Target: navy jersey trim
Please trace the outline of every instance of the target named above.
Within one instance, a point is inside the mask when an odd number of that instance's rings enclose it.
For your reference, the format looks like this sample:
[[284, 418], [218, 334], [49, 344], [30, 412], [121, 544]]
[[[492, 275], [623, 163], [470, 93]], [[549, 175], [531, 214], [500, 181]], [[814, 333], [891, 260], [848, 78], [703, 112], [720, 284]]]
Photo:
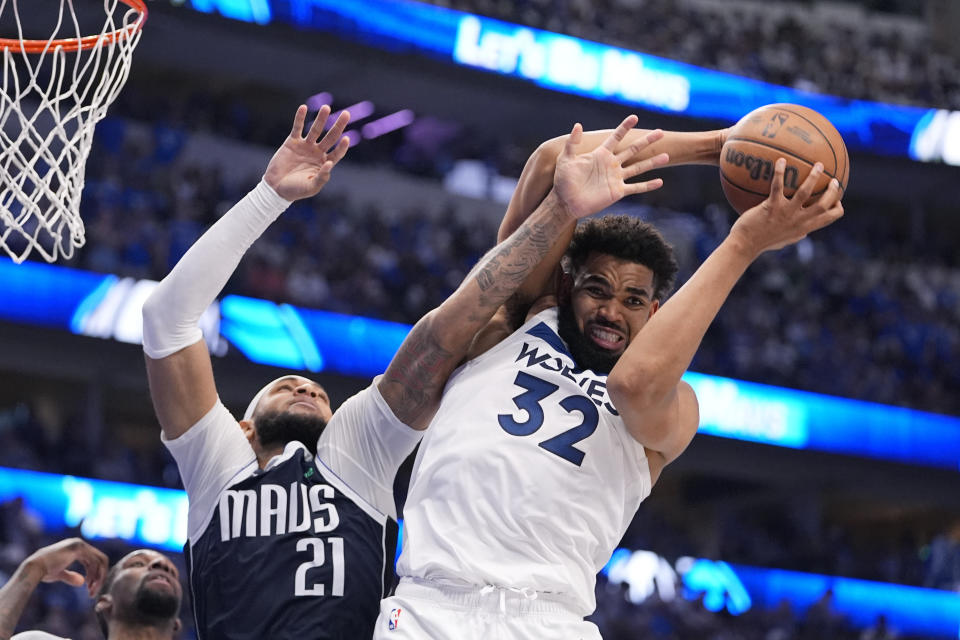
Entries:
[[573, 361], [573, 357], [567, 347], [557, 333], [544, 322], [540, 322], [525, 333], [539, 338], [548, 343], [551, 347], [562, 355], [568, 356]]

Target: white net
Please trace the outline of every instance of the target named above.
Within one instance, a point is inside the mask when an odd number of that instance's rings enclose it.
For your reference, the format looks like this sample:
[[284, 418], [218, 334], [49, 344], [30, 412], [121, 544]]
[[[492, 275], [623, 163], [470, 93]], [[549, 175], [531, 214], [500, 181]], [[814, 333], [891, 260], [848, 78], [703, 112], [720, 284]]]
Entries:
[[[0, 25], [15, 25], [16, 33], [0, 41], [2, 59], [2, 91], [0, 95], [0, 247], [16, 262], [22, 262], [34, 250], [50, 263], [62, 257], [69, 259], [85, 241], [83, 221], [80, 216], [80, 199], [84, 184], [84, 170], [96, 123], [102, 119], [126, 82], [146, 11], [141, 0], [103, 0], [97, 20], [103, 27], [83, 35], [76, 5], [82, 0], [0, 0]], [[37, 27], [38, 5], [58, 3], [60, 8], [49, 15], [55, 24]], [[24, 39], [27, 27], [44, 28], [42, 39]]]

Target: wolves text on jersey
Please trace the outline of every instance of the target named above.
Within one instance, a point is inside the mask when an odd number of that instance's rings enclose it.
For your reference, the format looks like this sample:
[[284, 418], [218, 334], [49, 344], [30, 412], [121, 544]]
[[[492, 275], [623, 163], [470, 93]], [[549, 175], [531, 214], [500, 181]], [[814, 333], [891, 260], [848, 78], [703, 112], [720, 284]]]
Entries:
[[539, 367], [551, 372], [557, 373], [577, 384], [594, 404], [605, 409], [609, 413], [615, 416], [619, 415], [615, 407], [610, 402], [607, 394], [605, 376], [599, 376], [589, 371], [580, 371], [576, 370], [562, 358], [547, 351], [540, 353], [540, 347], [533, 347], [525, 341], [515, 362], [519, 362], [526, 357], [525, 367]]
[[280, 535], [311, 530], [316, 534], [335, 530], [340, 521], [335, 505], [331, 502], [335, 495], [334, 487], [324, 484], [307, 485], [292, 481], [289, 487], [276, 484], [262, 484], [253, 489], [227, 490], [220, 496], [219, 511], [221, 541], [227, 541], [233, 538]]

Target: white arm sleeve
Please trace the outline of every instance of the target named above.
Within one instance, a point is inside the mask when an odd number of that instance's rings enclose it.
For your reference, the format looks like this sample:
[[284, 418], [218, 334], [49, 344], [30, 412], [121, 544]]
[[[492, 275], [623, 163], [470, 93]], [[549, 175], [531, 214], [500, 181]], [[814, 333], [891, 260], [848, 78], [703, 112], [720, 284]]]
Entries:
[[318, 460], [336, 474], [349, 486], [378, 510], [392, 518], [397, 519], [393, 490], [393, 483], [399, 466], [413, 450], [424, 434], [402, 423], [393, 413], [377, 388], [378, 377], [370, 386], [349, 399], [339, 407], [318, 441]]
[[147, 356], [154, 359], [164, 358], [201, 340], [202, 333], [198, 325], [200, 317], [219, 294], [249, 247], [291, 203], [281, 197], [262, 180], [257, 186], [204, 233], [156, 288], [143, 305], [143, 348]]
[[188, 539], [194, 544], [209, 523], [223, 490], [251, 475], [258, 467], [256, 457], [239, 424], [218, 398], [214, 407], [182, 435], [170, 441], [161, 434], [161, 439], [176, 461], [189, 500], [188, 523]]

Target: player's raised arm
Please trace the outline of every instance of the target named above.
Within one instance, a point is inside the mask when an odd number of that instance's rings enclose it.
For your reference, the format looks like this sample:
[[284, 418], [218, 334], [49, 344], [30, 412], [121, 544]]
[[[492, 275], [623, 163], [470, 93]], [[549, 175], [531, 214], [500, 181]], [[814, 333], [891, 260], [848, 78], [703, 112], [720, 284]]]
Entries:
[[629, 346], [608, 377], [607, 387], [612, 400], [632, 435], [648, 449], [660, 453], [665, 464], [671, 462], [686, 448], [696, 431], [698, 419], [696, 399], [691, 389], [681, 379], [710, 325], [735, 284], [747, 268], [761, 253], [797, 242], [811, 232], [835, 221], [843, 214], [839, 184], [834, 179], [825, 194], [810, 206], [805, 206], [823, 169], [819, 162], [791, 200], [783, 196], [784, 159], [776, 163], [771, 193], [767, 200], [742, 214], [720, 246], [709, 256], [694, 274], [650, 319]]
[[425, 429], [435, 412], [448, 376], [464, 357], [477, 332], [487, 324], [493, 315], [541, 263], [564, 232], [580, 218], [599, 211], [627, 195], [645, 192], [659, 187], [663, 181], [627, 183], [628, 179], [640, 175], [646, 165], [638, 163], [624, 166], [647, 143], [643, 138], [625, 146], [622, 141], [636, 123], [636, 117], [631, 115], [589, 152], [575, 151], [583, 136], [582, 128], [576, 124], [558, 156], [549, 191], [515, 232], [495, 247], [477, 264], [457, 290], [443, 303], [418, 322], [406, 339], [379, 383], [379, 389], [398, 418], [413, 428]]
[[[636, 151], [627, 161], [625, 166], [639, 165], [639, 171], [643, 173], [657, 167], [693, 164], [719, 165], [720, 151], [726, 138], [727, 129], [699, 132], [680, 132], [639, 129], [630, 129], [615, 151], [633, 147]], [[557, 160], [570, 136], [565, 135], [544, 142], [535, 150], [526, 163], [498, 231], [498, 242], [505, 240], [537, 207], [552, 187]], [[514, 306], [525, 307], [552, 290], [554, 272], [573, 234], [575, 225], [570, 225], [558, 239], [557, 245], [515, 294]], [[610, 130], [584, 132], [575, 148], [576, 153], [586, 153], [600, 146], [610, 134]]]
[[[62, 581], [72, 586], [79, 586], [87, 582], [90, 597], [95, 596], [106, 575], [108, 562], [106, 555], [79, 538], [71, 538], [39, 549], [24, 560], [0, 591], [0, 640], [9, 640], [30, 597], [40, 582], [53, 582]], [[68, 568], [76, 562], [83, 566], [85, 575], [73, 571]]]
[[306, 135], [303, 131], [307, 109], [303, 105], [297, 111], [290, 134], [271, 159], [261, 183], [211, 227], [188, 251], [145, 303], [143, 309], [143, 341], [151, 394], [158, 419], [167, 439], [175, 439], [184, 433], [215, 405], [217, 397], [211, 363], [198, 323], [203, 313], [219, 294], [248, 248], [289, 205], [291, 201], [313, 196], [327, 183], [333, 168], [346, 153], [350, 142], [341, 136], [349, 120], [349, 113], [343, 112], [325, 136], [323, 130], [330, 113], [329, 106], [322, 107]]

